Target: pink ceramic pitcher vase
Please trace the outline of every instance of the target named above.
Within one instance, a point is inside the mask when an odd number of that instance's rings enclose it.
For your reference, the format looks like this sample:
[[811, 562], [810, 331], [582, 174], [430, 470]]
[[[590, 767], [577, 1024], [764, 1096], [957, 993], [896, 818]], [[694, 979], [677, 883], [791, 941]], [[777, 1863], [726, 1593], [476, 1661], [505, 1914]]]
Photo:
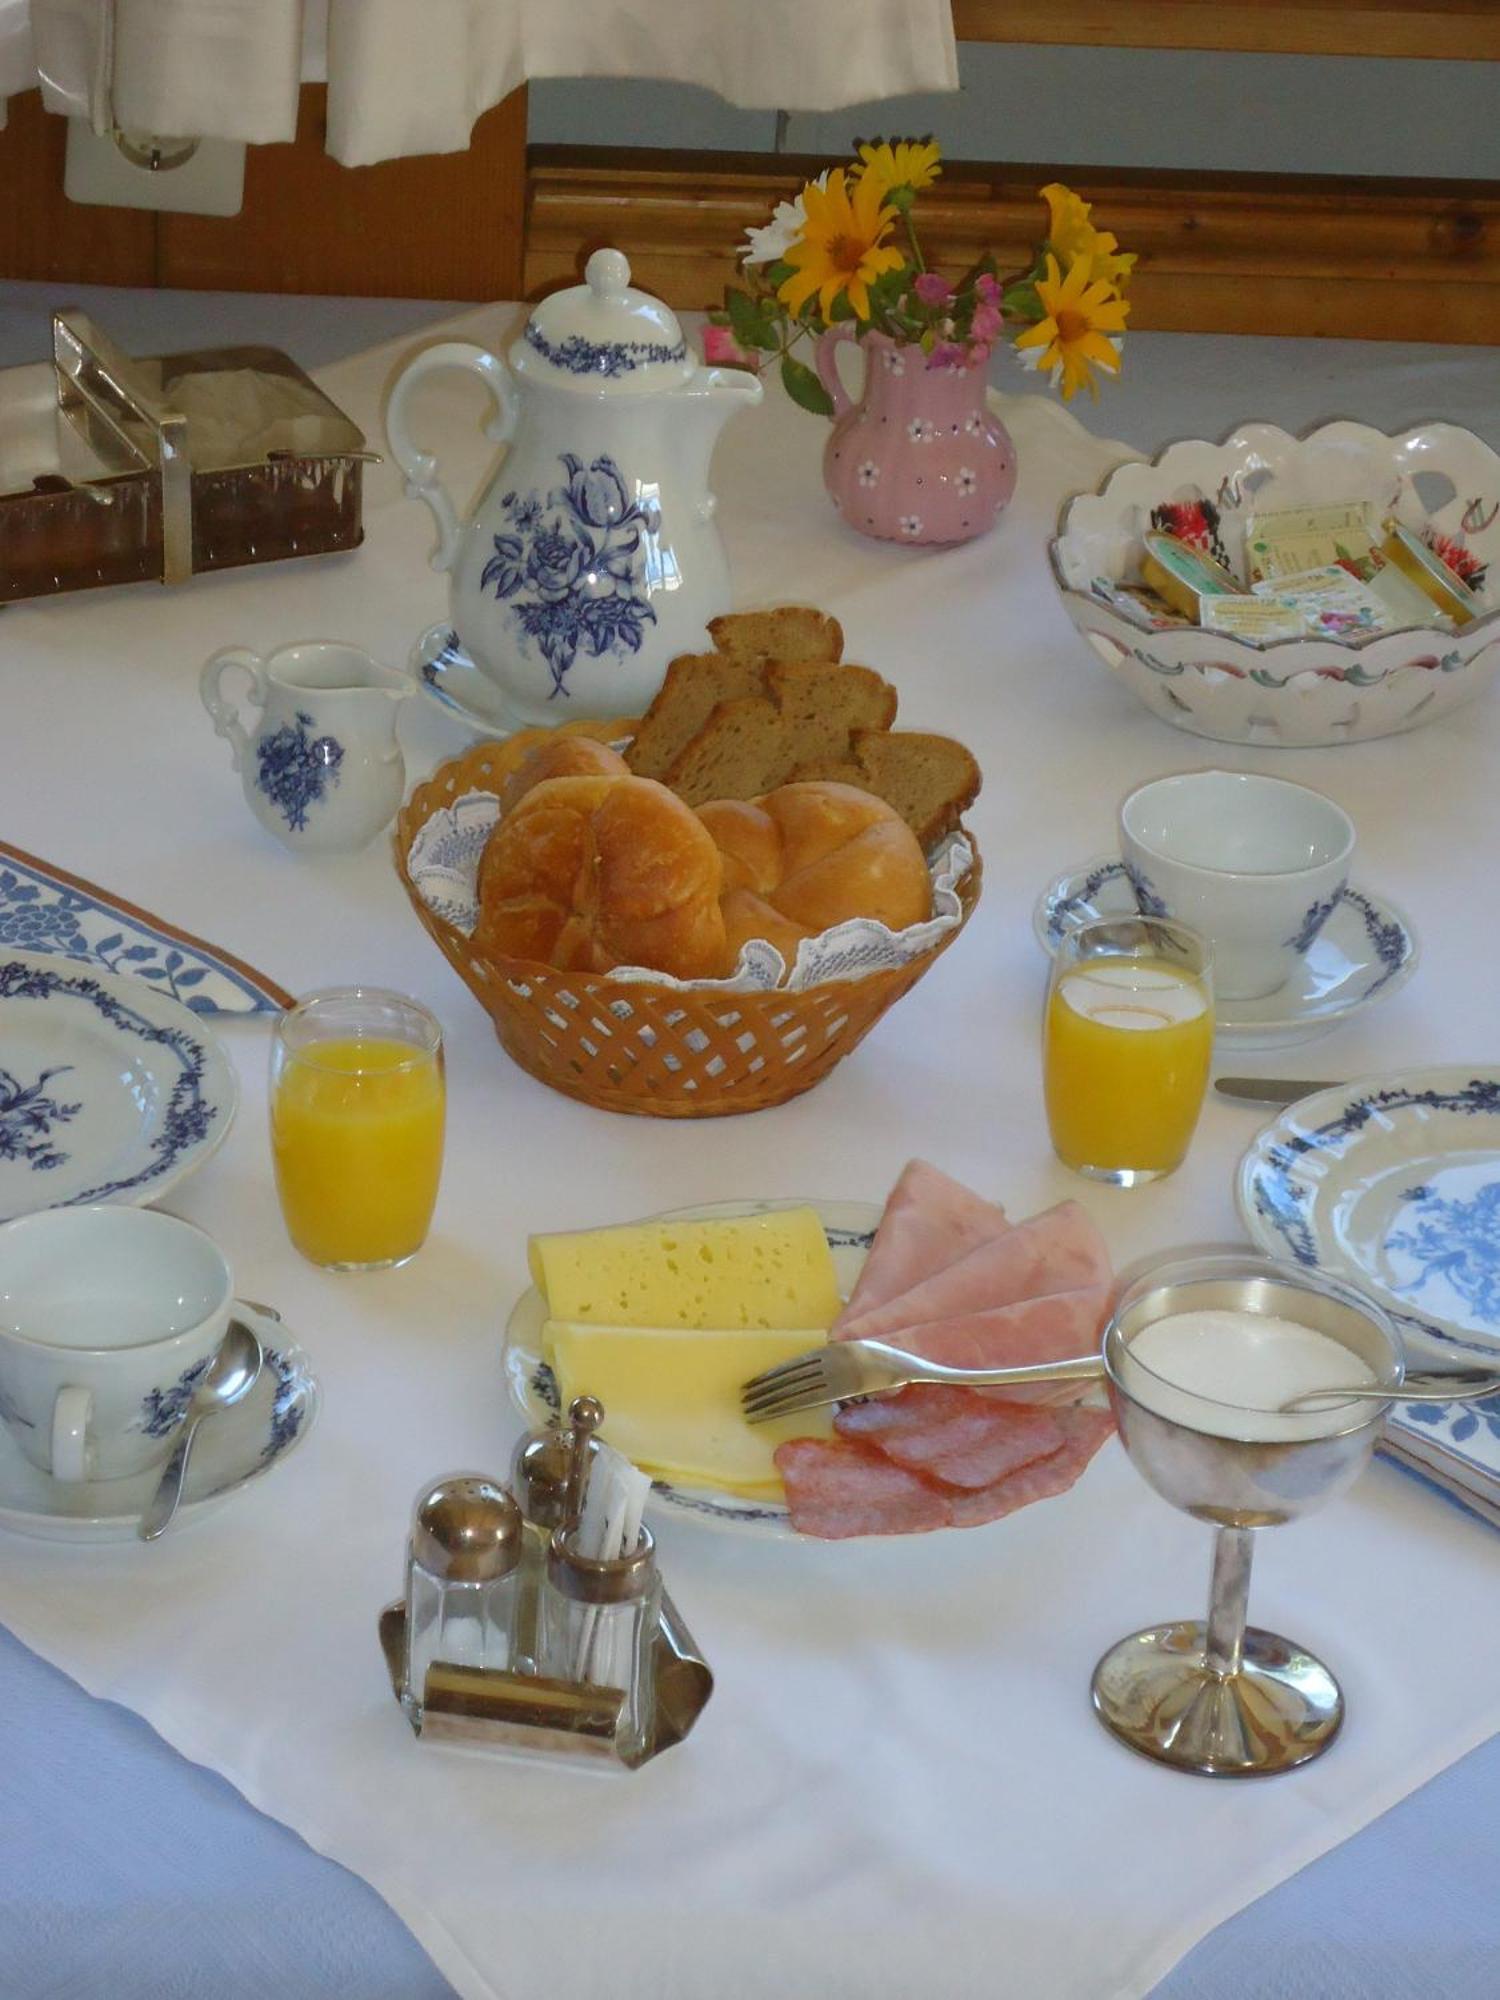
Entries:
[[1006, 428], [986, 406], [986, 360], [932, 366], [922, 349], [873, 332], [859, 342], [866, 361], [863, 393], [857, 404], [846, 391], [837, 366], [840, 343], [855, 336], [852, 326], [842, 322], [821, 336], [815, 353], [818, 373], [834, 402], [833, 428], [824, 452], [824, 477], [828, 492], [848, 525], [869, 536], [914, 544], [948, 544], [966, 541], [987, 531], [1014, 494], [1017, 456]]

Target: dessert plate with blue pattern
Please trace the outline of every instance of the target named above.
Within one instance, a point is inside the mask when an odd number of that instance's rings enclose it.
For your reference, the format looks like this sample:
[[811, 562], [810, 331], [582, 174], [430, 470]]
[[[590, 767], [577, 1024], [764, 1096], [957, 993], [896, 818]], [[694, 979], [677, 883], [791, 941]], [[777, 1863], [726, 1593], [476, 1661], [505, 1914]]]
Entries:
[[141, 1204], [155, 1200], [210, 1156], [228, 1133], [237, 1104], [237, 1077], [218, 1041], [184, 1004], [137, 978], [113, 974], [40, 953], [0, 951], [0, 1222], [47, 1208], [95, 1203]]
[[1451, 1361], [1459, 1347], [1493, 1358], [1500, 1345], [1500, 1067], [1456, 1065], [1418, 1069], [1326, 1089], [1297, 1102], [1261, 1132], [1240, 1163], [1236, 1194], [1244, 1224], [1256, 1245], [1276, 1257], [1347, 1277], [1395, 1314], [1406, 1336], [1436, 1344]]
[[[1417, 968], [1421, 949], [1409, 918], [1387, 899], [1353, 885], [1347, 887], [1318, 932], [1300, 952], [1298, 973], [1273, 994], [1253, 999], [1216, 998], [1216, 1033], [1220, 1040], [1242, 1049], [1276, 1049], [1312, 1041], [1400, 988]], [[1068, 931], [1093, 920], [1142, 914], [1122, 859], [1107, 855], [1058, 877], [1037, 901], [1032, 924], [1039, 943], [1051, 955]]]

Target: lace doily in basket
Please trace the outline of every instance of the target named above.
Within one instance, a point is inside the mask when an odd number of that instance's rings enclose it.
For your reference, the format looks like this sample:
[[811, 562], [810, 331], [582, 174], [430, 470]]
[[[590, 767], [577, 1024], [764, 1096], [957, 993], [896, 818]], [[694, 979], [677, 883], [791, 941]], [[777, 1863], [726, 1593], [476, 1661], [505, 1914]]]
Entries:
[[[853, 918], [801, 943], [784, 991], [795, 992], [831, 980], [855, 979], [898, 967], [928, 953], [962, 919], [958, 887], [973, 865], [973, 847], [960, 831], [943, 842], [928, 861], [933, 891], [933, 917], [898, 933], [873, 919]], [[498, 798], [492, 793], [476, 789], [431, 815], [413, 840], [407, 863], [410, 877], [427, 907], [465, 936], [472, 935], [478, 916], [477, 881], [481, 855], [499, 815]], [[620, 967], [608, 976], [623, 983], [648, 982], [658, 986], [704, 988], [733, 992], [769, 991], [782, 985], [787, 966], [780, 952], [766, 940], [752, 940], [743, 947], [734, 973], [725, 979], [682, 981], [646, 967]]]

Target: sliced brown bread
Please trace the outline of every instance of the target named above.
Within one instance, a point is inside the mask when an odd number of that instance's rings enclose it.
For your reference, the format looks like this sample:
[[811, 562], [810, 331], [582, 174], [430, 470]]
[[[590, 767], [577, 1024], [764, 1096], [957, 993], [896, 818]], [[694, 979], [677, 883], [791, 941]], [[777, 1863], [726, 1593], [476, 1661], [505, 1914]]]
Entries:
[[785, 725], [774, 701], [762, 693], [719, 703], [706, 723], [671, 765], [664, 781], [687, 804], [695, 807], [712, 799], [756, 797], [782, 781], [778, 774], [787, 763], [787, 738]]
[[761, 693], [764, 683], [761, 660], [716, 653], [680, 656], [670, 663], [662, 686], [642, 720], [625, 756], [634, 775], [660, 779], [721, 703]]
[[806, 760], [791, 773], [792, 781], [819, 779], [855, 784], [885, 800], [901, 815], [926, 851], [954, 829], [979, 792], [983, 778], [976, 760], [962, 744], [945, 737], [922, 732], [858, 729], [853, 732], [853, 757]]
[[799, 763], [811, 756], [848, 756], [856, 728], [883, 729], [896, 714], [896, 691], [871, 669], [847, 664], [769, 661], [764, 664], [765, 694], [720, 703], [668, 769], [664, 781], [692, 806], [713, 798], [752, 798], [785, 782]]
[[707, 629], [716, 649], [731, 657], [753, 659], [769, 657], [785, 661], [813, 660], [840, 661], [843, 649], [843, 632], [837, 620], [811, 607], [788, 605], [761, 611], [729, 614], [710, 620]]

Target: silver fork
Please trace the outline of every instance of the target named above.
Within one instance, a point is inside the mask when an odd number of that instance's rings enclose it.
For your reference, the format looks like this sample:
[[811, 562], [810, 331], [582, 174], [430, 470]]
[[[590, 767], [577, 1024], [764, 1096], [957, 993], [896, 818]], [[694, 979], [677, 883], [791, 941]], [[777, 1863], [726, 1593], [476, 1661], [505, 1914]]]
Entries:
[[884, 1343], [871, 1340], [835, 1341], [761, 1373], [741, 1387], [742, 1410], [750, 1423], [760, 1423], [851, 1398], [894, 1391], [912, 1384], [943, 1384], [976, 1387], [1020, 1386], [1045, 1382], [1094, 1381], [1104, 1377], [1103, 1354], [1094, 1353], [1065, 1360], [999, 1369], [962, 1369], [937, 1364]]

